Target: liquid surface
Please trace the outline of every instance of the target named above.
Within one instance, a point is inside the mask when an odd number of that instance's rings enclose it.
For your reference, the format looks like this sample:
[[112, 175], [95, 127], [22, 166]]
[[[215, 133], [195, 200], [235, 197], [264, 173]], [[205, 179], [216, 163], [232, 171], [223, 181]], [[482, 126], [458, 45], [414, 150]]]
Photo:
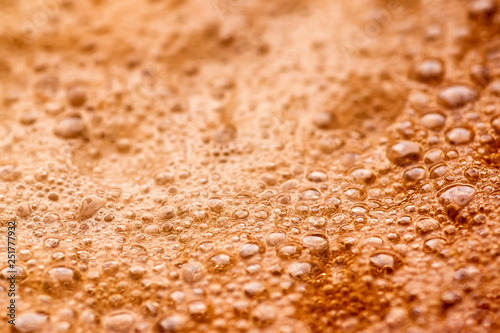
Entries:
[[494, 332], [500, 330], [500, 35], [496, 1], [324, 0], [249, 0], [23, 1], [3, 0], [0, 21], [0, 210], [1, 258], [0, 305], [8, 305], [7, 222], [17, 220], [17, 325], [8, 325], [6, 311], [1, 311], [0, 332], [136, 332]]

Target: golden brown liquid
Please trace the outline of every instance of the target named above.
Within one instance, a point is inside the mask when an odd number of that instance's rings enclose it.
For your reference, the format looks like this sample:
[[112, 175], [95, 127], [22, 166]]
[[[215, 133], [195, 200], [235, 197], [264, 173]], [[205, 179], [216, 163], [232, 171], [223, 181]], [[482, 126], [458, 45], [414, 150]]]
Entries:
[[324, 0], [222, 0], [78, 1], [64, 0], [24, 1], [3, 0], [0, 21], [0, 162], [1, 270], [7, 279], [7, 222], [17, 220], [17, 310], [15, 327], [7, 323], [8, 279], [0, 283], [0, 332], [361, 332], [500, 332], [500, 154], [500, 35], [496, 1]]

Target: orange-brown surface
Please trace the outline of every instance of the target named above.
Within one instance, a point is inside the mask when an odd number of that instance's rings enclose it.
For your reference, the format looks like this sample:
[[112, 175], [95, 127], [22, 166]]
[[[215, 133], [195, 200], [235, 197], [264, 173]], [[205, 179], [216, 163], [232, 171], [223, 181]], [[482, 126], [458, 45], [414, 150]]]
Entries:
[[[500, 328], [500, 19], [495, 0], [272, 0], [92, 0], [0, 0], [0, 271], [1, 332], [46, 333], [112, 332], [116, 333], [207, 332], [499, 332]], [[17, 313], [15, 327], [7, 323], [8, 288], [7, 225], [16, 219]]]

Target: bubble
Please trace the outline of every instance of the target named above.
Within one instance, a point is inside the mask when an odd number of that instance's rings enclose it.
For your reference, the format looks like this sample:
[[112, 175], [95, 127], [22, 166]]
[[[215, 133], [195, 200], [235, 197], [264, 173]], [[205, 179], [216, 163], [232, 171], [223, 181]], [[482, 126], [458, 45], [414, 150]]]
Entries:
[[410, 168], [404, 171], [402, 176], [404, 185], [407, 186], [412, 186], [416, 184], [420, 181], [426, 178], [427, 172], [425, 168], [418, 166], [420, 167], [416, 167]]
[[476, 65], [471, 68], [471, 72], [470, 75], [473, 82], [480, 86], [486, 86], [491, 82], [492, 78], [489, 68], [483, 65]]
[[307, 179], [310, 181], [315, 182], [325, 182], [327, 179], [327, 174], [321, 171], [312, 171], [307, 175]]
[[284, 233], [280, 232], [273, 232], [275, 233], [270, 233], [266, 238], [266, 244], [271, 247], [273, 247], [279, 245], [285, 241], [286, 237], [286, 236]]
[[454, 109], [462, 107], [470, 103], [475, 101], [477, 98], [477, 93], [472, 89], [466, 86], [462, 85], [456, 85], [444, 89], [439, 92], [438, 97], [438, 102], [445, 107], [450, 109]]
[[443, 128], [445, 124], [446, 120], [446, 118], [443, 114], [436, 112], [431, 112], [424, 114], [420, 119], [420, 120], [423, 126], [429, 129], [434, 130], [439, 130]]
[[82, 106], [86, 103], [87, 99], [87, 89], [86, 85], [82, 82], [76, 82], [72, 84], [68, 88], [67, 92], [67, 96], [69, 104], [74, 107], [80, 107]]
[[239, 219], [244, 219], [248, 217], [249, 216], [249, 212], [246, 210], [237, 210], [234, 214], [234, 218]]
[[233, 264], [233, 260], [229, 255], [225, 254], [216, 254], [210, 258], [208, 263], [210, 271], [214, 272], [215, 273], [221, 273], [227, 271]]
[[158, 172], [154, 177], [155, 183], [158, 185], [165, 185], [173, 182], [174, 180], [174, 176], [168, 172], [164, 171], [160, 172]]
[[475, 188], [471, 186], [458, 184], [447, 187], [437, 193], [437, 196], [439, 203], [445, 207], [448, 215], [453, 219], [455, 218], [459, 211], [465, 207], [474, 197], [476, 193]]
[[59, 79], [55, 76], [51, 75], [44, 75], [36, 82], [34, 86], [35, 94], [42, 100], [49, 100], [55, 97], [59, 89], [60, 85]]
[[401, 264], [399, 259], [394, 256], [390, 254], [384, 253], [379, 253], [371, 256], [370, 259], [370, 264], [376, 269], [376, 273], [380, 273], [385, 274], [394, 272]]
[[38, 119], [38, 117], [37, 113], [33, 112], [24, 112], [19, 120], [21, 124], [27, 126], [33, 125]]
[[470, 265], [468, 265], [457, 269], [454, 273], [453, 277], [455, 281], [462, 284], [467, 283], [474, 282], [478, 283], [482, 275], [482, 273], [477, 267]]
[[500, 134], [500, 117], [496, 117], [492, 119], [491, 124], [493, 128], [497, 134]]
[[314, 265], [308, 262], [295, 262], [297, 263], [293, 263], [288, 266], [288, 272], [290, 275], [292, 277], [299, 280], [305, 280], [311, 277], [312, 274], [314, 270]]
[[163, 220], [170, 219], [172, 219], [174, 216], [175, 218], [175, 212], [174, 208], [167, 206], [162, 206], [158, 211], [158, 217]]
[[364, 168], [356, 168], [352, 170], [351, 170], [350, 174], [353, 178], [356, 183], [369, 185], [374, 183], [376, 179], [374, 172], [368, 169]]
[[424, 242], [424, 246], [423, 248], [424, 252], [429, 253], [436, 253], [440, 252], [445, 248], [446, 242], [444, 239], [440, 238], [433, 238]]
[[309, 200], [313, 201], [314, 200], [318, 200], [321, 196], [321, 194], [317, 189], [311, 188], [304, 190], [299, 193], [299, 198], [302, 200]]
[[89, 218], [93, 216], [98, 210], [104, 207], [106, 202], [102, 199], [96, 196], [92, 195], [85, 197], [82, 201], [80, 212], [81, 216], [84, 218]]
[[252, 243], [248, 243], [244, 245], [243, 245], [240, 251], [240, 255], [243, 259], [247, 259], [259, 253], [263, 252], [259, 245]]
[[4, 268], [1, 271], [2, 276], [6, 279], [10, 278], [11, 274], [15, 276], [17, 281], [19, 281], [24, 280], [27, 276], [26, 271], [23, 267], [19, 266], [14, 266], [13, 270], [10, 266], [8, 266]]
[[442, 177], [448, 173], [449, 169], [448, 165], [444, 163], [440, 164], [438, 164], [432, 167], [432, 168], [430, 171], [430, 178], [433, 179], [439, 178]]
[[84, 123], [81, 117], [76, 115], [72, 116], [68, 116], [60, 119], [57, 123], [54, 128], [54, 134], [59, 137], [65, 139], [71, 139], [78, 138], [83, 136], [86, 128]]
[[454, 291], [445, 291], [441, 296], [441, 301], [442, 301], [444, 305], [448, 307], [459, 303], [462, 301], [462, 297], [458, 292]]
[[129, 268], [129, 276], [133, 279], [141, 279], [146, 273], [147, 272], [145, 268], [141, 266], [137, 265], [135, 265]]
[[326, 198], [324, 202], [325, 206], [326, 206], [330, 209], [337, 210], [340, 206], [341, 205], [341, 201], [339, 197], [335, 196], [330, 196]]
[[480, 174], [478, 170], [475, 168], [469, 168], [465, 170], [464, 175], [466, 179], [472, 182], [476, 182], [480, 177]]
[[255, 307], [251, 313], [251, 319], [255, 326], [260, 327], [266, 327], [272, 325], [276, 321], [277, 315], [277, 310], [272, 304], [268, 303], [261, 303]]
[[356, 188], [349, 188], [344, 191], [344, 195], [348, 198], [352, 200], [359, 201], [364, 199], [366, 195], [366, 193], [360, 189]]
[[471, 20], [482, 22], [486, 22], [490, 20], [492, 16], [496, 13], [497, 9], [497, 3], [493, 0], [474, 0], [470, 2], [468, 10], [469, 16]]
[[49, 324], [49, 318], [46, 314], [35, 312], [25, 312], [27, 313], [19, 314], [19, 318], [16, 318], [14, 329], [14, 332], [25, 333], [41, 333], [48, 332]]
[[157, 323], [155, 327], [156, 332], [161, 333], [172, 333], [185, 332], [188, 326], [187, 324], [188, 320], [184, 315], [178, 314], [174, 314], [169, 316], [161, 318]]
[[220, 212], [223, 209], [224, 205], [223, 201], [221, 198], [217, 197], [213, 197], [209, 199], [207, 203], [209, 208], [214, 211], [216, 212]]
[[207, 322], [209, 321], [211, 316], [209, 307], [205, 302], [201, 301], [197, 301], [190, 303], [188, 306], [188, 311], [191, 317], [194, 320], [198, 322]]
[[340, 126], [337, 116], [334, 114], [335, 113], [322, 111], [323, 112], [319, 112], [314, 115], [313, 122], [316, 127], [320, 129], [331, 129], [336, 128]]
[[309, 249], [313, 255], [319, 256], [325, 258], [329, 257], [329, 244], [327, 239], [322, 235], [314, 234], [312, 235], [306, 236], [302, 238], [302, 244], [304, 247]]
[[267, 290], [263, 284], [259, 282], [250, 282], [244, 285], [244, 291], [246, 296], [253, 299], [259, 298], [263, 298], [267, 294]]
[[290, 259], [298, 258], [300, 255], [302, 251], [301, 247], [295, 244], [291, 243], [287, 243], [282, 245], [278, 247], [277, 252], [277, 253], [280, 258], [285, 260]]
[[125, 138], [121, 138], [116, 141], [116, 145], [117, 149], [120, 153], [128, 153], [132, 147], [132, 143], [129, 139]]
[[414, 142], [408, 141], [399, 141], [388, 148], [386, 155], [388, 159], [397, 165], [402, 166], [413, 164], [419, 161], [421, 157], [422, 151], [420, 145]]
[[81, 279], [80, 274], [70, 268], [64, 267], [56, 267], [51, 269], [47, 273], [47, 277], [44, 283], [44, 288], [48, 293], [56, 295], [62, 295], [71, 294], [75, 292], [79, 286]]
[[415, 225], [416, 232], [423, 235], [431, 232], [440, 229], [440, 227], [439, 223], [435, 220], [431, 218], [422, 218], [417, 221]]
[[463, 127], [456, 127], [447, 131], [445, 135], [447, 141], [452, 144], [455, 145], [463, 145], [469, 143], [473, 140], [474, 136], [474, 132], [470, 129]]
[[438, 149], [430, 149], [426, 154], [424, 158], [424, 162], [427, 164], [428, 164], [432, 165], [437, 163], [443, 161], [444, 157], [444, 155], [442, 151]]
[[111, 261], [107, 261], [102, 264], [103, 271], [106, 275], [113, 276], [119, 271], [120, 266], [118, 262], [110, 260]]
[[181, 274], [184, 281], [191, 284], [199, 281], [204, 278], [203, 267], [200, 263], [194, 262], [190, 263], [187, 263], [183, 265]]
[[31, 207], [29, 203], [25, 203], [18, 205], [16, 208], [16, 215], [20, 217], [25, 218], [31, 215]]
[[416, 80], [426, 83], [438, 83], [442, 81], [444, 74], [444, 63], [439, 59], [433, 58], [431, 59], [427, 59], [423, 61], [416, 63], [413, 70], [414, 74]]
[[104, 318], [104, 325], [110, 332], [114, 332], [121, 333], [131, 332], [132, 327], [134, 324], [135, 320], [133, 315], [127, 312], [118, 312], [108, 316]]
[[7, 182], [15, 181], [20, 179], [22, 175], [22, 173], [17, 166], [13, 165], [5, 165], [0, 167], [0, 179]]

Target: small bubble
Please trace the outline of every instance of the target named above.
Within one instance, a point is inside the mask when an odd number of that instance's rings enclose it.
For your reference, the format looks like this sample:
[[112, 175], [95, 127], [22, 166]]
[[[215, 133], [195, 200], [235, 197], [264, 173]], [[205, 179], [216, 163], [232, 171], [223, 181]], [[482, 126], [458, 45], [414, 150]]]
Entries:
[[89, 218], [93, 216], [97, 211], [103, 207], [104, 207], [106, 202], [102, 199], [96, 196], [92, 195], [85, 197], [82, 201], [80, 212], [81, 216], [84, 218]]
[[413, 71], [416, 80], [426, 83], [438, 83], [442, 81], [444, 74], [444, 66], [443, 62], [439, 59], [427, 59], [416, 64], [415, 65]]
[[409, 141], [399, 141], [388, 148], [387, 153], [387, 158], [397, 165], [402, 166], [410, 165], [419, 161], [422, 153], [421, 147], [417, 143]]
[[445, 107], [450, 109], [454, 109], [462, 107], [470, 103], [475, 101], [477, 98], [477, 93], [472, 89], [466, 86], [462, 85], [456, 85], [444, 89], [439, 92], [438, 97], [438, 102]]
[[463, 145], [469, 143], [473, 140], [474, 136], [474, 132], [470, 129], [463, 127], [456, 127], [447, 131], [445, 135], [447, 141], [452, 144], [455, 145]]
[[299, 193], [299, 198], [303, 200], [318, 200], [321, 196], [321, 194], [317, 189], [311, 188], [304, 190]]
[[434, 130], [439, 130], [443, 128], [445, 124], [446, 118], [443, 114], [436, 112], [431, 112], [424, 114], [420, 119], [422, 125], [429, 129]]
[[375, 268], [377, 273], [383, 273], [381, 274], [391, 273], [395, 271], [401, 264], [400, 260], [396, 257], [390, 254], [384, 253], [378, 253], [370, 257], [370, 264]]
[[70, 116], [62, 118], [58, 121], [54, 129], [54, 133], [55, 135], [64, 139], [72, 139], [81, 137], [84, 134], [86, 127], [81, 117], [79, 116]]
[[453, 220], [460, 210], [464, 208], [474, 197], [476, 193], [476, 191], [474, 187], [467, 185], [452, 185], [438, 192], [437, 196], [440, 203], [445, 207], [448, 214]]
[[119, 312], [110, 315], [104, 318], [104, 326], [111, 332], [121, 333], [125, 333], [130, 332], [135, 321], [133, 315], [127, 312]]
[[217, 254], [209, 258], [209, 262], [208, 260], [209, 270], [215, 273], [221, 273], [226, 271], [232, 266], [233, 262], [233, 260], [229, 255], [225, 254]]
[[325, 182], [327, 179], [327, 174], [321, 171], [312, 171], [307, 175], [307, 179], [310, 181], [315, 182]]
[[356, 183], [369, 185], [374, 183], [376, 179], [374, 172], [368, 169], [364, 168], [356, 168], [352, 170], [351, 170], [350, 174], [353, 178]]
[[403, 177], [402, 175], [404, 185], [407, 186], [413, 186], [426, 177], [427, 173], [426, 169], [422, 167], [414, 167], [408, 169], [403, 172]]
[[439, 229], [440, 228], [439, 223], [435, 220], [431, 218], [423, 218], [419, 220], [418, 220], [415, 225], [416, 232], [423, 235]]

